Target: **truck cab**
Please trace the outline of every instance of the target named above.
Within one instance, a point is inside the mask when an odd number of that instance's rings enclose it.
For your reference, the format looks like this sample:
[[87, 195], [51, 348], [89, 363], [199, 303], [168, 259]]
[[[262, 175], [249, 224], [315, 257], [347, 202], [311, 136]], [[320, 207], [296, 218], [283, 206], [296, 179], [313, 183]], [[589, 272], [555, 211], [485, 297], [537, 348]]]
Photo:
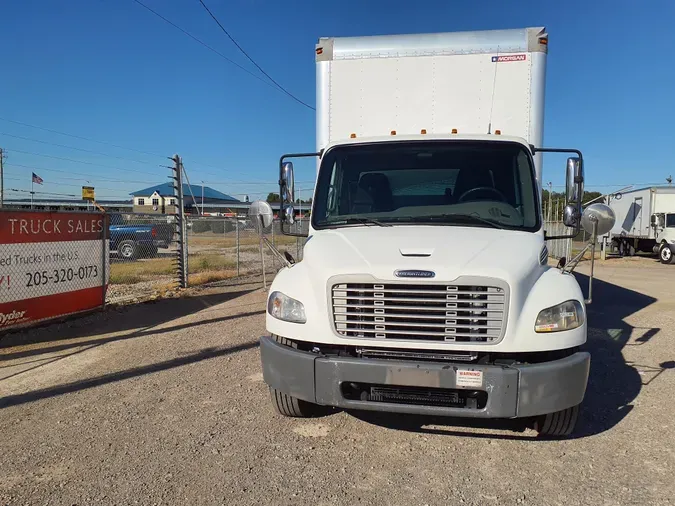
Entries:
[[294, 157], [316, 157], [317, 173], [310, 224], [302, 259], [278, 271], [267, 300], [266, 335], [261, 338], [262, 369], [276, 412], [286, 416], [311, 416], [322, 406], [363, 410], [470, 417], [527, 419], [540, 434], [558, 436], [572, 433], [584, 397], [591, 357], [583, 348], [587, 334], [585, 300], [572, 273], [548, 265], [547, 237], [541, 210], [542, 152], [566, 153], [567, 206], [564, 219], [574, 237], [582, 222], [583, 160], [580, 150], [543, 148], [543, 94], [548, 35], [542, 27], [522, 30], [323, 39], [317, 43], [317, 151], [282, 156], [279, 167], [281, 214], [288, 235], [294, 218]]
[[658, 253], [660, 261], [665, 264], [670, 264], [675, 262], [675, 213], [658, 213], [652, 215], [651, 224], [654, 230], [655, 236], [656, 249]]

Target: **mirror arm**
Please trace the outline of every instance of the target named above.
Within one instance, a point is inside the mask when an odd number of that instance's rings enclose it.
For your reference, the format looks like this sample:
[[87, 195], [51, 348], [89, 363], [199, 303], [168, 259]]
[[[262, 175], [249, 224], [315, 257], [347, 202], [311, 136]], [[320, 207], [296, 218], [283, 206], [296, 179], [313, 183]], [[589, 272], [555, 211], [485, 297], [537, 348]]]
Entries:
[[[531, 145], [532, 154], [541, 153], [567, 153], [576, 154], [579, 159], [579, 164], [582, 169], [583, 167], [583, 155], [580, 150], [572, 148], [544, 148], [536, 147]], [[582, 205], [581, 200], [576, 205], [579, 216], [579, 221], [574, 229], [574, 233], [570, 234], [554, 236], [547, 236], [545, 233], [544, 240], [568, 239], [576, 237], [581, 232], [581, 225], [580, 220], [582, 212]], [[574, 183], [579, 184], [584, 180], [576, 176]]]
[[[281, 231], [284, 235], [298, 237], [307, 237], [309, 234], [292, 232], [287, 228], [284, 213], [284, 202], [282, 196], [284, 192], [284, 185], [282, 179], [284, 161], [288, 158], [306, 158], [315, 157], [313, 158], [321, 157], [323, 150], [320, 152], [290, 153], [281, 156], [279, 162], [279, 185], [280, 191], [279, 195], [280, 199], [279, 210], [280, 225]], [[302, 209], [302, 204], [300, 204], [300, 208]]]

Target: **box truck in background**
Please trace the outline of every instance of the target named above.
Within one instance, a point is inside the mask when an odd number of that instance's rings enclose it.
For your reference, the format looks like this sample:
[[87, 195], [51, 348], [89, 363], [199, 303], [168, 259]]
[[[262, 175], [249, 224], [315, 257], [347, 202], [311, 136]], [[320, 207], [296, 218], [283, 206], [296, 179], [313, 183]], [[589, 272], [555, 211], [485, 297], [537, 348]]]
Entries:
[[276, 411], [287, 416], [311, 416], [320, 406], [465, 417], [526, 418], [541, 435], [567, 435], [574, 428], [587, 385], [591, 355], [582, 349], [587, 337], [585, 302], [575, 277], [563, 268], [550, 268], [541, 208], [542, 152], [568, 153], [565, 221], [574, 237], [584, 221], [600, 233], [608, 231], [606, 214], [582, 215], [583, 161], [580, 150], [543, 148], [544, 94], [548, 36], [543, 27], [512, 30], [320, 39], [316, 47], [316, 152], [284, 155], [280, 161], [281, 214], [285, 234], [294, 218], [294, 169], [290, 158], [317, 157], [318, 173], [303, 260], [281, 269], [272, 283], [267, 303], [266, 336], [261, 338], [262, 369]]
[[610, 196], [608, 204], [614, 211], [616, 215], [616, 223], [607, 236], [613, 249], [622, 256], [631, 256], [639, 252], [644, 252], [658, 254], [661, 263], [669, 264], [675, 261], [675, 191], [675, 187], [665, 186], [661, 187], [650, 187], [624, 192]]

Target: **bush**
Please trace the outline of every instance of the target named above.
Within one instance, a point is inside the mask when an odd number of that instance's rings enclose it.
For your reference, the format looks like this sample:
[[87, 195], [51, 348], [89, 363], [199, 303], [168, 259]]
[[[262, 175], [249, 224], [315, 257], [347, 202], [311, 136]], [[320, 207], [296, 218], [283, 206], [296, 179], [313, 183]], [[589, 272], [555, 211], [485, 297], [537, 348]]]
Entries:
[[208, 222], [204, 220], [194, 220], [192, 226], [192, 232], [195, 233], [203, 233], [207, 232], [211, 230], [211, 223]]
[[224, 223], [225, 222], [221, 220], [217, 220], [210, 223], [210, 230], [215, 234], [223, 234], [225, 230]]

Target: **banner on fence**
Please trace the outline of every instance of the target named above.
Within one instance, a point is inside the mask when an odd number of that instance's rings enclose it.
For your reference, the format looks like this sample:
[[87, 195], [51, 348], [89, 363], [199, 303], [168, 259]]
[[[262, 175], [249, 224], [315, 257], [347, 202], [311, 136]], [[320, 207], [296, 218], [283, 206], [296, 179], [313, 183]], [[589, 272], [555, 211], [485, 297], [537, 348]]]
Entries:
[[18, 325], [67, 315], [96, 308], [104, 303], [109, 271], [109, 256], [108, 251], [106, 218], [102, 213], [86, 213], [12, 211], [0, 213], [0, 330]]

